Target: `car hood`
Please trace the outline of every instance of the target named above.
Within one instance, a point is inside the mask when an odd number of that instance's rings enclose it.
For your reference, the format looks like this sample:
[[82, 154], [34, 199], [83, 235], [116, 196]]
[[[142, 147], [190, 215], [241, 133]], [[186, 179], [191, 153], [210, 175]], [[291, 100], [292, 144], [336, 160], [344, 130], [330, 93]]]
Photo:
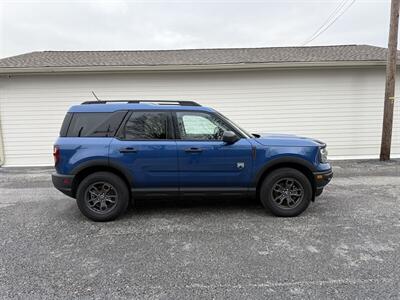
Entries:
[[325, 144], [318, 140], [310, 138], [295, 135], [287, 134], [261, 134], [260, 138], [256, 138], [254, 140], [263, 145], [268, 146], [296, 146], [300, 147], [311, 146], [325, 146]]

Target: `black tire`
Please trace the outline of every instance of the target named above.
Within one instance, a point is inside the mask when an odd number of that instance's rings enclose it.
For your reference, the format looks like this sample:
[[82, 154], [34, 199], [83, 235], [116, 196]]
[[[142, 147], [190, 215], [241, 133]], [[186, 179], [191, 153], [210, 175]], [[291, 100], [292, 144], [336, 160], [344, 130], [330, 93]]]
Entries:
[[[80, 182], [77, 191], [77, 197], [76, 197], [78, 206], [83, 215], [94, 221], [109, 221], [113, 220], [125, 212], [128, 206], [130, 196], [128, 188], [123, 180], [118, 176], [109, 172], [97, 172], [89, 175]], [[98, 190], [99, 192], [97, 196], [90, 196], [97, 192]], [[103, 209], [105, 205], [107, 208]]]
[[[312, 197], [312, 187], [308, 178], [301, 172], [295, 169], [289, 168], [281, 168], [271, 172], [264, 180], [261, 186], [260, 193], [260, 199], [264, 207], [273, 213], [274, 215], [282, 217], [294, 217], [299, 215], [308, 207]], [[292, 185], [289, 184], [293, 181]], [[282, 202], [279, 205], [278, 202]]]

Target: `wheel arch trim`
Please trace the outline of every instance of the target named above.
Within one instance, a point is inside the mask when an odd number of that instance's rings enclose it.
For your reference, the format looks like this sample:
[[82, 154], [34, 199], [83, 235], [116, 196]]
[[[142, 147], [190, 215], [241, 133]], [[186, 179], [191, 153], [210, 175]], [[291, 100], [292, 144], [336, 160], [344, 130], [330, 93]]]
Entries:
[[[115, 172], [119, 175], [120, 174], [124, 177], [122, 178], [128, 185], [128, 189], [132, 189], [134, 180], [132, 174], [129, 173], [124, 167], [119, 164], [115, 162], [111, 162], [107, 159], [95, 159], [80, 164], [71, 171], [70, 174], [75, 176], [76, 179], [79, 174], [80, 174], [86, 170], [91, 169], [99, 168], [103, 168], [112, 172], [113, 171], [117, 171]], [[73, 190], [76, 190], [77, 186], [77, 182], [74, 182], [74, 185]]]
[[315, 172], [316, 170], [315, 166], [310, 162], [302, 158], [296, 157], [279, 157], [281, 158], [276, 158], [271, 160], [264, 165], [257, 173], [253, 181], [253, 187], [257, 187], [260, 181], [269, 170], [273, 169], [279, 165], [283, 165], [287, 164], [298, 165], [302, 167], [307, 169], [311, 173]]

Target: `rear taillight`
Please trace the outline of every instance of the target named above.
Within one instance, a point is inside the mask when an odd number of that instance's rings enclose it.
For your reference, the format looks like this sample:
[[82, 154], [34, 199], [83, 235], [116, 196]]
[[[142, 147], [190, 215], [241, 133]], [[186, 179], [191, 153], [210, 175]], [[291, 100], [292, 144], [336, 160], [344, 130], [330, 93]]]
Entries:
[[55, 145], [53, 148], [53, 154], [54, 160], [54, 164], [57, 165], [60, 159], [60, 151], [59, 147]]

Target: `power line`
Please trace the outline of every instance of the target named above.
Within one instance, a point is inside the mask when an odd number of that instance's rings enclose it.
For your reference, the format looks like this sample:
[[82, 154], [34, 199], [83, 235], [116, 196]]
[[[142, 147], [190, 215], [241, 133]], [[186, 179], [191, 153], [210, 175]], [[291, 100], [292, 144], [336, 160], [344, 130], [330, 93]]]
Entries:
[[331, 14], [328, 18], [323, 24], [307, 41], [302, 44], [303, 46], [306, 45], [314, 40], [329, 28], [335, 23], [337, 19], [338, 19], [354, 4], [355, 0], [352, 0], [350, 4], [346, 6], [345, 5], [350, 1], [346, 0], [343, 0], [336, 8]]
[[328, 17], [322, 25], [311, 35], [309, 39], [304, 42], [304, 44], [308, 43], [315, 35], [319, 33], [319, 31], [323, 29], [325, 25], [331, 21], [335, 16], [338, 11], [340, 11], [346, 2], [350, 0], [342, 0], [335, 8]]
[[329, 16], [327, 20], [317, 29], [311, 37], [302, 44], [304, 46], [308, 44], [314, 40], [332, 26], [349, 8], [354, 4], [356, 0], [351, 0], [350, 4], [346, 6], [347, 3], [349, 3], [349, 0], [343, 0], [343, 1], [339, 3], [337, 7], [334, 10]]
[[317, 35], [308, 42], [309, 43], [315, 39], [320, 35], [323, 33], [333, 25], [336, 21], [337, 20], [354, 4], [356, 0], [352, 0], [352, 2], [338, 15], [337, 16], [333, 21], [329, 24]]

